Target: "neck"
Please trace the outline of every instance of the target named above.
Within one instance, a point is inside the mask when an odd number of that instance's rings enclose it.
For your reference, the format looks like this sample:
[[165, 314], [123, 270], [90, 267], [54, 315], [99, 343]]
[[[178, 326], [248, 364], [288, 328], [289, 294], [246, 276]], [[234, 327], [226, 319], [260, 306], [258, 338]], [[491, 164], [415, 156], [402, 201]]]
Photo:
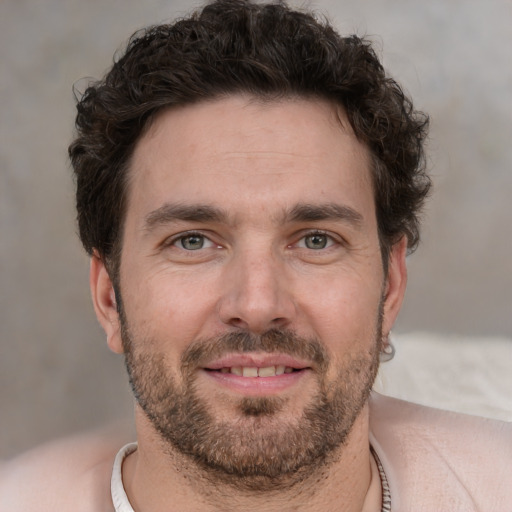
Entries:
[[135, 512], [167, 512], [171, 503], [173, 510], [179, 510], [184, 512], [202, 510], [206, 512], [232, 509], [249, 511], [303, 511], [308, 510], [356, 512], [379, 509], [381, 492], [380, 481], [369, 449], [368, 422], [368, 407], [366, 406], [357, 419], [345, 444], [315, 468], [311, 468], [278, 483], [273, 480], [270, 491], [262, 485], [256, 490], [229, 479], [229, 475], [217, 475], [198, 467], [185, 456], [168, 449], [141, 412], [137, 413], [138, 450], [128, 457], [123, 465], [123, 480], [126, 492]]

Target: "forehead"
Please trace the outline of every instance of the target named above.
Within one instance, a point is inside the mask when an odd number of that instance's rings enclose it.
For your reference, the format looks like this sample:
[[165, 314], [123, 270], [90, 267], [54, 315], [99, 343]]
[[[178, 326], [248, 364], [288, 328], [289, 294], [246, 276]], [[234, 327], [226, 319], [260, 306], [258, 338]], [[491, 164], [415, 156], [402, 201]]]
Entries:
[[263, 205], [288, 208], [299, 202], [371, 202], [360, 207], [373, 209], [373, 196], [370, 173], [370, 159], [366, 147], [357, 140], [342, 109], [327, 101], [315, 99], [287, 99], [264, 102], [248, 96], [229, 97], [163, 111], [156, 118], [136, 146], [130, 169], [128, 199], [128, 214], [133, 209], [151, 209], [170, 201], [195, 204], [227, 203], [234, 208], [254, 207], [255, 198]]

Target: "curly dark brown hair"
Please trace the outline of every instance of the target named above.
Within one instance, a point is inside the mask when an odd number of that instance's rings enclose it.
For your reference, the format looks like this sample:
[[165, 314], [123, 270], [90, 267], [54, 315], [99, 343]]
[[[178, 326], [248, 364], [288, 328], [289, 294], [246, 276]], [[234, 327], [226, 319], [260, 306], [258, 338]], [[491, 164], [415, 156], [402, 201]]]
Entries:
[[245, 0], [218, 0], [191, 15], [174, 23], [155, 26], [133, 34], [123, 55], [117, 59], [104, 79], [90, 85], [77, 105], [77, 137], [70, 146], [69, 153], [76, 177], [76, 200], [80, 237], [85, 248], [91, 255], [95, 249], [115, 276], [119, 267], [127, 191], [127, 177], [134, 148], [158, 111], [174, 105], [184, 105], [236, 93], [245, 93], [269, 100], [296, 96], [325, 98], [343, 107], [356, 135], [370, 149], [380, 243], [385, 267], [391, 246], [403, 237], [407, 236], [409, 251], [414, 250], [419, 242], [419, 212], [431, 185], [425, 170], [424, 143], [428, 125], [427, 115], [417, 111], [396, 82], [386, 74], [369, 41], [354, 35], [342, 38], [327, 21], [317, 19], [313, 14], [292, 9], [284, 3], [260, 4]]

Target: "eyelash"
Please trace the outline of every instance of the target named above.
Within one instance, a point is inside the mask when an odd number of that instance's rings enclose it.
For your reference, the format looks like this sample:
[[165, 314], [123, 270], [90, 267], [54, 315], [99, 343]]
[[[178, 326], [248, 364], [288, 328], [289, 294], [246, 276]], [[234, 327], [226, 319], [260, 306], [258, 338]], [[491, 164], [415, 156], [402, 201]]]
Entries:
[[[162, 245], [164, 247], [171, 247], [181, 240], [194, 237], [199, 237], [213, 244], [216, 244], [208, 236], [201, 232], [197, 231], [186, 231], [188, 232], [183, 232], [179, 234], [166, 239]], [[193, 252], [192, 250], [187, 252]], [[185, 249], [182, 247], [183, 250], [187, 250]]]
[[[289, 245], [288, 247], [296, 246], [301, 242], [305, 241], [307, 238], [317, 236], [326, 237], [327, 241], [326, 242], [327, 246], [319, 249], [314, 249], [307, 247], [297, 247], [300, 249], [311, 251], [319, 251], [326, 250], [335, 245], [344, 245], [342, 240], [340, 240], [328, 232], [320, 230], [315, 230], [303, 233], [297, 241]], [[199, 231], [186, 231], [169, 238], [163, 242], [162, 247], [171, 247], [176, 245], [181, 240], [193, 237], [199, 237], [212, 244], [219, 246], [210, 237]], [[195, 251], [191, 249], [187, 250], [183, 246], [177, 248], [190, 253]], [[202, 247], [198, 249], [198, 251], [204, 248]]]
[[[296, 244], [301, 243], [299, 242], [304, 241], [308, 238], [315, 237], [315, 236], [324, 237], [327, 239], [326, 243], [328, 244], [327, 247], [319, 249], [320, 250], [328, 249], [330, 247], [335, 244], [340, 245], [341, 241], [336, 239], [333, 235], [325, 231], [319, 230], [316, 230], [304, 233], [298, 240]], [[316, 250], [306, 247], [300, 247], [309, 250]]]

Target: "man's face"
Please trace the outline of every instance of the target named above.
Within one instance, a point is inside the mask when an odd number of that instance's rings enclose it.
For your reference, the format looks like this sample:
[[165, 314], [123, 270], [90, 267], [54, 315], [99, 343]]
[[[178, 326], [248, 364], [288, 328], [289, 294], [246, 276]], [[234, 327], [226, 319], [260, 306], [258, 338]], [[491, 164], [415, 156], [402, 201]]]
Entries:
[[198, 463], [236, 475], [272, 478], [317, 464], [344, 442], [361, 415], [377, 369], [381, 331], [388, 332], [399, 308], [405, 280], [403, 243], [392, 251], [388, 279], [383, 272], [367, 150], [354, 135], [342, 112], [327, 102], [299, 99], [262, 103], [248, 97], [236, 96], [162, 112], [137, 145], [131, 167], [120, 271], [121, 321], [112, 313], [105, 325], [111, 348], [126, 354], [132, 385], [149, 425], [174, 449], [186, 454]]

